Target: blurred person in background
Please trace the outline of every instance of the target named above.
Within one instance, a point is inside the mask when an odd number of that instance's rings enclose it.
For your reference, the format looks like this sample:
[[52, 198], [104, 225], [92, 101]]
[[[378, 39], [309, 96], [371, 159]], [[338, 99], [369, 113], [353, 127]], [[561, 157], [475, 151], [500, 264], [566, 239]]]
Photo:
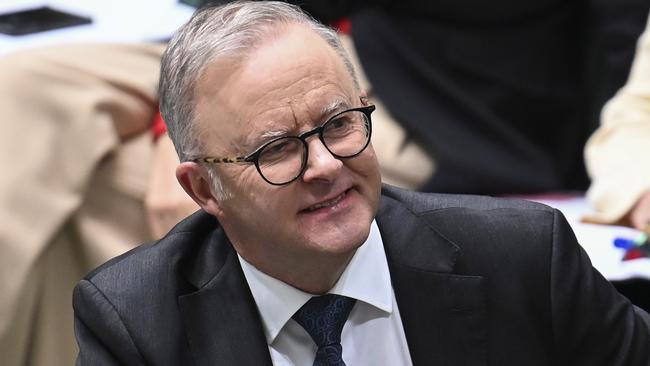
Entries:
[[606, 105], [602, 113], [602, 125], [591, 137], [585, 149], [585, 158], [593, 180], [587, 196], [596, 209], [596, 213], [585, 218], [589, 221], [603, 223], [628, 225], [650, 233], [650, 30], [648, 28], [639, 39], [634, 63], [627, 82]]
[[[164, 151], [165, 135], [155, 142], [149, 128], [157, 105], [156, 96], [160, 55], [165, 46], [156, 44], [120, 45], [97, 44], [56, 46], [17, 52], [0, 57], [0, 122], [3, 132], [0, 136], [0, 162], [7, 168], [0, 179], [0, 318], [0, 357], [2, 365], [71, 365], [77, 349], [73, 336], [70, 298], [73, 284], [92, 267], [133, 247], [136, 243], [154, 239], [169, 229], [160, 215], [148, 215], [155, 205], [155, 195], [161, 186], [152, 170], [159, 162], [157, 151]], [[175, 184], [163, 194], [168, 200], [173, 200]], [[174, 208], [181, 216], [182, 204]], [[185, 213], [196, 210], [193, 205]]]

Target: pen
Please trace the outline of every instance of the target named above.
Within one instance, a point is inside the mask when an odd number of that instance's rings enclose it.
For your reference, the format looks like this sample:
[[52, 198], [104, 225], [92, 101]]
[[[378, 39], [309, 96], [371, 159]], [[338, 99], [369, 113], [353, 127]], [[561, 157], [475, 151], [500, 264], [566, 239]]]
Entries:
[[614, 238], [614, 245], [618, 248], [625, 249], [627, 250], [647, 245], [648, 239], [648, 234], [644, 233], [640, 233], [635, 239], [621, 238]]

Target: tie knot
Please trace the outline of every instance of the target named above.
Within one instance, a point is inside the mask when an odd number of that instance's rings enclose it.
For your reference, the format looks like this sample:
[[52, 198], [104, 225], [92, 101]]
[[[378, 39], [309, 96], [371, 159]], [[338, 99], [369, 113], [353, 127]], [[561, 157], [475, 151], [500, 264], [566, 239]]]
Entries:
[[301, 325], [310, 335], [319, 348], [331, 345], [340, 344], [341, 332], [344, 325], [356, 301], [357, 300], [340, 295], [329, 294], [312, 298], [293, 315], [293, 319]]

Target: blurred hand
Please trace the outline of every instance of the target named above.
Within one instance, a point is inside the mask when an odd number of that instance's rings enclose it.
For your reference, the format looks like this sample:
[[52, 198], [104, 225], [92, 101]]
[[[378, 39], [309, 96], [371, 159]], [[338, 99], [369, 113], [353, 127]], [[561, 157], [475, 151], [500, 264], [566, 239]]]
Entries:
[[199, 209], [199, 207], [185, 192], [176, 179], [175, 172], [176, 166], [180, 163], [170, 138], [166, 134], [159, 137], [155, 146], [152, 170], [149, 187], [145, 201], [145, 205], [151, 230], [155, 238], [160, 238], [170, 230], [176, 224], [190, 214]]
[[650, 226], [650, 191], [646, 191], [637, 202], [635, 206], [631, 209], [628, 215], [628, 219], [632, 226], [640, 230], [647, 230]]

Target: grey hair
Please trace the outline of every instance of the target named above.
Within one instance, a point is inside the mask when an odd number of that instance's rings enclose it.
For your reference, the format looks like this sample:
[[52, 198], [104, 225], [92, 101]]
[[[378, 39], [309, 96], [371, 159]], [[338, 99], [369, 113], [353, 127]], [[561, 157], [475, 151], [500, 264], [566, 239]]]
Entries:
[[195, 158], [202, 148], [193, 128], [195, 120], [195, 95], [194, 90], [197, 81], [206, 66], [219, 58], [243, 59], [253, 51], [255, 47], [283, 26], [294, 24], [305, 25], [325, 40], [341, 58], [349, 72], [358, 90], [359, 86], [352, 64], [335, 31], [318, 22], [302, 11], [299, 7], [282, 2], [272, 1], [238, 1], [221, 6], [200, 8], [178, 31], [172, 39], [162, 57], [159, 89], [160, 109], [180, 160], [185, 161]]

